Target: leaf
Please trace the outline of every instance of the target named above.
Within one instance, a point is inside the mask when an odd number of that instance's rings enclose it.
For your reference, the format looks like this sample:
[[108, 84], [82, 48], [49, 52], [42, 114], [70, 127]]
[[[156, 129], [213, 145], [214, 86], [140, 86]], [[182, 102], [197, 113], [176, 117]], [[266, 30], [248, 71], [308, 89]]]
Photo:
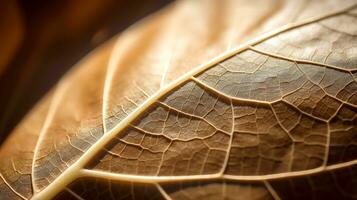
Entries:
[[181, 1], [142, 21], [89, 55], [64, 77], [58, 85], [26, 118], [15, 130], [0, 150], [1, 161], [0, 169], [2, 181], [0, 189], [2, 199], [26, 198], [39, 199], [59, 198], [98, 199], [114, 198], [149, 199], [310, 199], [314, 198], [351, 199], [356, 198], [357, 164], [357, 92], [356, 41], [357, 29], [355, 25], [357, 6], [355, 1], [287, 1], [275, 3], [267, 1], [227, 1], [223, 3], [216, 1]]

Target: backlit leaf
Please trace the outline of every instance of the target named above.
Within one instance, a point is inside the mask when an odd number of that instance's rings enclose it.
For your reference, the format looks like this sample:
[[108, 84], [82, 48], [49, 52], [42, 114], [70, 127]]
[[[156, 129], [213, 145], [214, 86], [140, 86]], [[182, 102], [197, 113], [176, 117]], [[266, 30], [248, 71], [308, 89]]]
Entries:
[[111, 199], [353, 199], [357, 198], [357, 16], [356, 1], [272, 1], [180, 1], [141, 21], [87, 56], [70, 71], [18, 126], [0, 149], [0, 170], [1, 174], [0, 195], [1, 199]]

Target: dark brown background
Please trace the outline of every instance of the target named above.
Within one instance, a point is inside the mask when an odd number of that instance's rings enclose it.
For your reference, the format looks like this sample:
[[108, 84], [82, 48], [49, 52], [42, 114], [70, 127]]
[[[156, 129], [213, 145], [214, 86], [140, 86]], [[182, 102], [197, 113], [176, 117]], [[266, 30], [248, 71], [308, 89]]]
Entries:
[[0, 123], [0, 142], [2, 142], [15, 126], [34, 105], [59, 80], [61, 76], [85, 55], [96, 47], [116, 34], [120, 32], [138, 20], [163, 7], [172, 0], [54, 0], [50, 1], [40, 0], [24, 0], [18, 1], [10, 0], [8, 1], [0, 1]]

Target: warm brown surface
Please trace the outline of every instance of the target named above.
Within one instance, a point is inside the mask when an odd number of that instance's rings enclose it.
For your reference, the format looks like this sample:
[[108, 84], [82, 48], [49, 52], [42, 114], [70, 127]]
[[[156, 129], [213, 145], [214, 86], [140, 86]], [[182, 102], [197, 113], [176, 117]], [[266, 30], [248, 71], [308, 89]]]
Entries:
[[21, 44], [23, 39], [24, 29], [23, 25], [24, 27], [21, 10], [15, 0], [10, 0], [2, 3], [0, 9], [0, 24], [0, 35], [2, 36], [0, 40], [1, 45], [0, 46], [0, 76], [3, 74], [7, 67], [7, 66], [16, 54], [17, 50]]
[[[355, 23], [357, 10], [355, 1], [327, 1], [317, 1], [282, 1], [271, 3], [264, 1], [227, 1], [219, 5], [211, 1], [180, 1], [133, 26], [89, 55], [62, 79], [54, 90], [39, 106], [49, 112], [34, 110], [3, 145], [0, 151], [1, 158], [11, 158], [2, 161], [1, 173], [3, 180], [0, 191], [3, 198], [13, 198], [17, 193], [25, 197], [32, 196], [30, 180], [16, 181], [22, 174], [12, 162], [19, 163], [19, 151], [34, 152], [32, 166], [32, 171], [26, 164], [25, 175], [32, 172], [33, 194], [35, 198], [42, 198], [131, 199], [251, 199], [356, 199], [357, 131], [357, 76], [356, 43], [357, 29]], [[33, 134], [29, 141], [38, 140], [36, 146], [31, 142], [16, 151], [9, 145], [25, 134]], [[37, 131], [25, 129], [33, 117], [43, 124]], [[229, 11], [235, 5], [237, 10]], [[242, 18], [244, 11], [248, 17]], [[221, 53], [228, 56], [217, 57]]]

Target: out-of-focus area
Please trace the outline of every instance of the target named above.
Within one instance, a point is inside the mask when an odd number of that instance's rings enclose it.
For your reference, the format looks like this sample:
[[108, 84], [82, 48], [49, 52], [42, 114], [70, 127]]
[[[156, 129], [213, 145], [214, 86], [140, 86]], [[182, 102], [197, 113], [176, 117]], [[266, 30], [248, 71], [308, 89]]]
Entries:
[[102, 43], [106, 41], [135, 22], [166, 5], [171, 0], [54, 0], [50, 1], [40, 0], [24, 0], [18, 1], [8, 0], [0, 2], [0, 106], [0, 142], [3, 142], [6, 137], [16, 125], [39, 99], [45, 95], [47, 91], [55, 85], [63, 74], [67, 71], [86, 54]]

